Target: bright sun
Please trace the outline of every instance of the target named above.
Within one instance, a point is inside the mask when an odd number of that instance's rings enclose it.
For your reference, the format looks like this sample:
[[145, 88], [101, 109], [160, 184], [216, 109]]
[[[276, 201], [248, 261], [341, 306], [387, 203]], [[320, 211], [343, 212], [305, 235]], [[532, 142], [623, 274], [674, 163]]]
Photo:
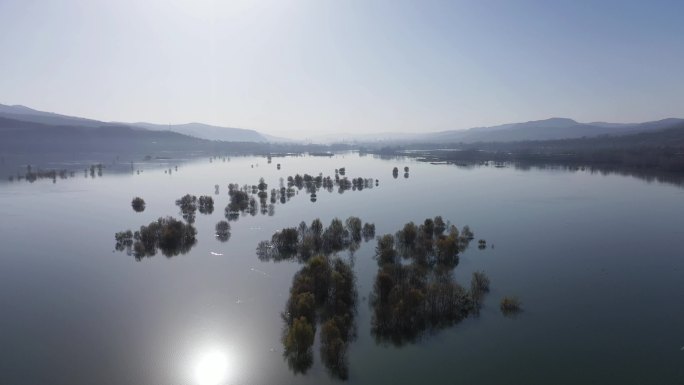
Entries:
[[194, 367], [194, 378], [197, 385], [218, 385], [223, 383], [227, 380], [231, 367], [229, 358], [226, 352], [217, 349], [214, 349], [203, 352], [198, 358]]

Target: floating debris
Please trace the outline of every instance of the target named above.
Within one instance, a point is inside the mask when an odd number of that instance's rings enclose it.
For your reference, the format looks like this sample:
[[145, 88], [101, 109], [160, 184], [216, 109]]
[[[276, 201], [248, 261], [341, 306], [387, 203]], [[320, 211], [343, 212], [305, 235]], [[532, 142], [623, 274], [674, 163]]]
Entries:
[[269, 274], [265, 272], [254, 268], [250, 268], [250, 270], [256, 273], [261, 274], [268, 277], [271, 277], [271, 275], [269, 275]]

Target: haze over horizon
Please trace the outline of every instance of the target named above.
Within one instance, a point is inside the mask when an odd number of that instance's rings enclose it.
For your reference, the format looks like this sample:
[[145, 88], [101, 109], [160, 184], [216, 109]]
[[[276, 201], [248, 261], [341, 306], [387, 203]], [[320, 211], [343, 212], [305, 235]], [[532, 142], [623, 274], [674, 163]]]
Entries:
[[579, 3], [551, 4], [539, 1], [455, 2], [388, 3], [295, 1], [233, 2], [173, 0], [144, 2], [30, 1], [11, 0], [0, 2], [0, 53], [13, 60], [0, 60], [0, 103], [24, 105], [40, 110], [107, 121], [170, 123], [194, 122], [253, 129], [275, 136], [298, 137], [343, 133], [428, 132], [563, 117], [581, 121], [639, 122], [681, 116], [684, 58], [684, 26], [679, 20], [684, 4], [676, 1]]

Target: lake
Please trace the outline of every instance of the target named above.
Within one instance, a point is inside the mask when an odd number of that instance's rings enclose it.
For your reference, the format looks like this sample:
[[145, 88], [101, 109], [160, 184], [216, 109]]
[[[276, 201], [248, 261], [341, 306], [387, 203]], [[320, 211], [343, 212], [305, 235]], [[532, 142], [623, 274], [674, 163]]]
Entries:
[[[487, 239], [488, 248], [481, 250], [471, 243], [453, 272], [456, 280], [467, 286], [474, 271], [485, 271], [492, 283], [479, 315], [400, 347], [375, 341], [370, 331], [372, 310], [368, 301], [378, 269], [374, 256], [376, 241], [365, 242], [351, 255], [345, 251], [338, 256], [351, 261], [356, 276], [358, 296], [356, 339], [348, 346], [349, 384], [684, 384], [684, 188], [623, 175], [549, 169], [528, 169], [434, 165], [407, 159], [381, 159], [348, 152], [331, 157], [294, 156], [274, 158], [269, 165], [264, 157], [205, 158], [145, 167], [144, 172], [110, 172], [106, 165], [101, 178], [79, 171], [70, 179], [0, 182], [0, 241], [4, 245], [0, 262], [0, 378], [1, 384], [208, 384], [210, 380], [197, 379], [197, 370], [217, 355], [224, 361], [220, 376], [224, 384], [315, 384], [338, 383], [322, 365], [316, 342], [313, 366], [304, 374], [293, 374], [283, 356], [281, 318], [294, 274], [303, 266], [298, 261], [262, 262], [256, 257], [256, 245], [281, 229], [320, 218], [324, 225], [353, 215], [376, 225], [376, 235], [396, 232], [408, 221], [420, 222], [439, 215], [460, 227], [468, 224], [477, 238]], [[358, 191], [321, 191], [315, 203], [302, 190], [285, 204], [276, 203], [274, 215], [244, 215], [233, 222], [229, 242], [215, 240], [214, 228], [229, 201], [228, 183], [255, 185], [262, 176], [270, 189], [279, 187], [279, 179], [298, 173], [331, 175], [343, 166], [347, 176], [379, 179], [379, 186]], [[213, 196], [216, 210], [210, 215], [196, 214], [197, 244], [186, 254], [169, 257], [159, 254], [141, 259], [114, 250], [114, 233], [137, 228], [163, 216], [181, 217], [174, 201], [187, 193]], [[498, 303], [507, 294], [520, 298], [523, 311], [515, 317], [504, 317]], [[131, 210], [131, 198], [144, 197], [147, 209], [140, 214]], [[392, 176], [393, 166], [401, 170], [397, 179]], [[403, 166], [410, 167], [409, 178], [403, 176]]]

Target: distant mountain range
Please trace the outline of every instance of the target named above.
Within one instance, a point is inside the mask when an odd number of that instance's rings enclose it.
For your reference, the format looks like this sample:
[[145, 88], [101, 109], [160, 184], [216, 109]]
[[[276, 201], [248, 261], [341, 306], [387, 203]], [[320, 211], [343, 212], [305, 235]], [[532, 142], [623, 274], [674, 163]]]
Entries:
[[170, 131], [189, 136], [202, 139], [232, 142], [259, 142], [278, 141], [254, 130], [228, 127], [221, 127], [198, 123], [167, 125], [139, 122], [135, 123], [113, 122], [106, 122], [90, 119], [69, 116], [36, 110], [20, 105], [9, 106], [0, 104], [0, 117], [13, 120], [26, 122], [39, 123], [50, 126], [76, 127], [87, 128], [120, 127], [127, 127], [133, 129], [155, 131]]
[[682, 123], [684, 119], [676, 119], [672, 118], [649, 122], [626, 124], [604, 123], [579, 123], [571, 119], [563, 118], [552, 118], [550, 119], [502, 125], [490, 127], [482, 127], [459, 131], [445, 131], [426, 135], [425, 140], [432, 142], [462, 142], [466, 143], [483, 142], [507, 142], [537, 140], [536, 141], [593, 137], [608, 135], [622, 135], [666, 129]]
[[[602, 122], [580, 123], [568, 118], [552, 118], [549, 119], [484, 127], [479, 127], [462, 130], [451, 130], [427, 133], [386, 133], [359, 135], [348, 135], [340, 140], [345, 142], [401, 144], [410, 143], [464, 143], [536, 141], [598, 137], [607, 135], [615, 136], [662, 130], [684, 123], [684, 119], [670, 118], [656, 121], [640, 123], [608, 123]], [[317, 138], [324, 142], [335, 142], [335, 137], [331, 135]]]
[[[11, 135], [14, 143], [21, 137], [27, 137], [29, 130], [33, 140], [38, 140], [40, 135], [54, 138], [54, 132], [69, 133], [75, 137], [79, 135], [94, 138], [105, 133], [110, 136], [116, 134], [121, 138], [145, 137], [151, 140], [155, 137], [159, 140], [173, 138], [173, 142], [179, 144], [184, 141], [191, 142], [195, 139], [228, 142], [277, 143], [296, 143], [294, 140], [274, 137], [249, 129], [216, 126], [199, 123], [175, 124], [166, 125], [141, 122], [131, 123], [107, 122], [46, 112], [19, 105], [0, 105], [0, 132], [6, 136]], [[458, 130], [424, 133], [389, 133], [358, 135], [341, 134], [315, 138], [309, 141], [320, 143], [348, 143], [381, 145], [386, 144], [430, 143], [458, 143], [539, 141], [614, 136], [653, 132], [679, 126], [684, 123], [684, 119], [670, 118], [656, 121], [640, 123], [609, 123], [603, 122], [581, 123], [565, 118], [552, 118], [550, 119]]]

